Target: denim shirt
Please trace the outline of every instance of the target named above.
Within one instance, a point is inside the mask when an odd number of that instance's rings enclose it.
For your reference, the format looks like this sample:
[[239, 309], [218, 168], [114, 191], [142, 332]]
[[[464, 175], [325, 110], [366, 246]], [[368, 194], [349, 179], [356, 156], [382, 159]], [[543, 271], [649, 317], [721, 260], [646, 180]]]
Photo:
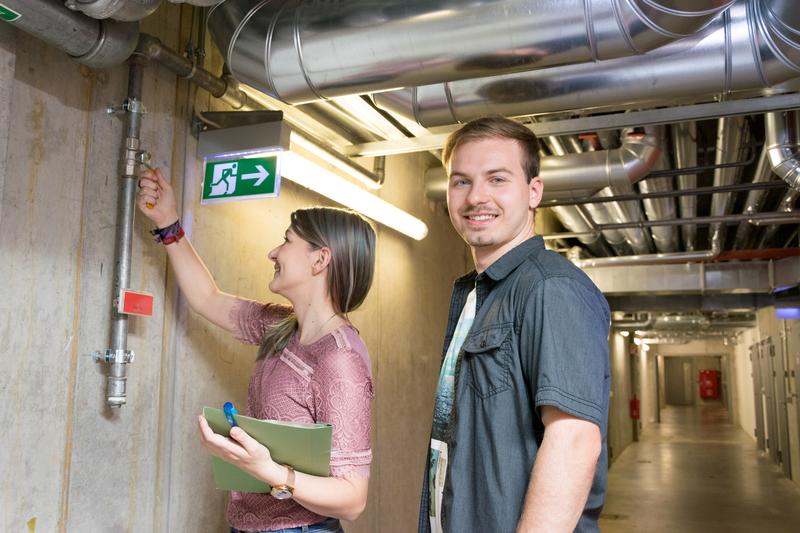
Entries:
[[[610, 386], [610, 372], [608, 339], [610, 311], [603, 295], [582, 271], [556, 253], [545, 250], [542, 237], [533, 237], [511, 250], [478, 275], [473, 271], [455, 282], [444, 345], [446, 351], [468, 292], [477, 287], [476, 317], [459, 354], [455, 378], [455, 399], [447, 434], [449, 461], [442, 506], [442, 519], [444, 532], [514, 532], [521, 514], [530, 476], [545, 430], [538, 411], [545, 404], [598, 425], [602, 435], [602, 447], [590, 493], [576, 531], [598, 531], [597, 521], [605, 498], [607, 473], [606, 434]], [[428, 504], [429, 500], [426, 465], [421, 502], [419, 533], [429, 533]]]

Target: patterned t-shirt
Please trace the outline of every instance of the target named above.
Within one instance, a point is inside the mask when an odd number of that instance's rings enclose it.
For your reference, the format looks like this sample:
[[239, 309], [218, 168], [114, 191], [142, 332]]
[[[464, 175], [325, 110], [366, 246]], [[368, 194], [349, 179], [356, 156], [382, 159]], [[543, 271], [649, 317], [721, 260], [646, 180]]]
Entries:
[[430, 495], [429, 514], [431, 522], [431, 532], [436, 533], [442, 533], [441, 516], [442, 495], [446, 477], [448, 457], [448, 448], [446, 440], [446, 433], [452, 410], [454, 395], [454, 381], [459, 352], [472, 325], [476, 311], [476, 292], [474, 288], [468, 295], [443, 361], [437, 387], [432, 428], [432, 435], [430, 451], [430, 472], [428, 478], [430, 485]]
[[[372, 457], [370, 441], [372, 386], [371, 365], [366, 347], [355, 329], [349, 325], [343, 325], [311, 344], [301, 345], [296, 334], [281, 353], [257, 361], [248, 389], [247, 415], [255, 418], [308, 423], [324, 422], [332, 424], [331, 476], [368, 476]], [[322, 521], [326, 518], [309, 511], [292, 500], [278, 500], [267, 494], [232, 491], [228, 510], [228, 520], [231, 526], [241, 530], [258, 531], [297, 527]], [[290, 307], [239, 299], [231, 311], [231, 318], [237, 329], [236, 338], [248, 344], [260, 344], [266, 329], [288, 315]]]

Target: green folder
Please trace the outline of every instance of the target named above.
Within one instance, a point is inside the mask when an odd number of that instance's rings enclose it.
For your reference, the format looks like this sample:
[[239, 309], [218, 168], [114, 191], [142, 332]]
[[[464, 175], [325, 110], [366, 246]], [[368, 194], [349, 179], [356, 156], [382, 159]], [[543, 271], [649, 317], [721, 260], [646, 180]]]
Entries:
[[[297, 471], [318, 476], [329, 476], [332, 429], [331, 424], [321, 423], [310, 424], [257, 419], [236, 414], [235, 419], [238, 425], [252, 437], [268, 448], [274, 461], [292, 466]], [[271, 490], [270, 486], [238, 468], [212, 455], [212, 469], [216, 487], [222, 490], [232, 490], [244, 492], [267, 493]], [[204, 406], [203, 412], [213, 432], [225, 436], [229, 436], [230, 426], [222, 410]]]

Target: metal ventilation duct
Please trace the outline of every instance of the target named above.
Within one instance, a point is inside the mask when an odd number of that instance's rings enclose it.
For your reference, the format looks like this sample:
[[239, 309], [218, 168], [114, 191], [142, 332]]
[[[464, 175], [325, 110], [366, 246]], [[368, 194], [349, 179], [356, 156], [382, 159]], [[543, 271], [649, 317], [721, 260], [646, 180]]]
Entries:
[[[765, 145], [759, 158], [752, 180], [753, 183], [759, 183], [768, 181], [772, 179], [773, 175], [768, 156], [768, 147]], [[743, 212], [745, 214], [754, 214], [760, 212], [767, 195], [768, 190], [751, 190], [748, 194]], [[742, 221], [737, 228], [733, 249], [745, 249], [749, 248], [752, 234], [755, 226], [747, 221]]]
[[765, 114], [766, 148], [773, 172], [786, 182], [795, 190], [800, 191], [800, 114], [796, 110], [782, 113], [769, 113]]
[[732, 92], [768, 88], [800, 75], [800, 9], [790, 0], [739, 0], [701, 32], [669, 44], [643, 55], [546, 69], [515, 74], [430, 85], [373, 95], [378, 105], [427, 127], [463, 122], [488, 114], [517, 116], [576, 109], [587, 109], [606, 106], [629, 106], [646, 103], [693, 99]]
[[[745, 145], [749, 138], [749, 130], [744, 117], [739, 117], [724, 117], [719, 119], [715, 156], [715, 164], [719, 165], [741, 161], [745, 159]], [[733, 193], [716, 193], [712, 195], [710, 212], [710, 216], [722, 216], [730, 213], [733, 208]], [[717, 187], [738, 183], [741, 179], [742, 167], [715, 168], [713, 185]], [[709, 226], [709, 242], [713, 248], [718, 241], [718, 248], [724, 248], [727, 225], [716, 223]]]
[[130, 56], [136, 46], [139, 34], [139, 24], [108, 20], [98, 21], [67, 9], [61, 3], [51, 0], [2, 0], [2, 5], [20, 14], [20, 17], [8, 22], [13, 26], [65, 52], [76, 61], [94, 68], [103, 68], [121, 64]]
[[69, 9], [81, 12], [90, 17], [98, 19], [103, 19], [110, 18], [121, 21], [138, 21], [153, 13], [157, 9], [162, 0], [68, 0], [64, 3]]
[[[697, 166], [697, 131], [695, 122], [673, 124], [671, 128], [673, 139], [675, 163], [675, 168], [691, 168]], [[678, 202], [681, 218], [693, 218], [697, 216], [697, 197], [692, 195], [684, 195], [679, 198]], [[697, 248], [696, 239], [697, 226], [693, 224], [687, 224], [680, 227], [681, 229], [685, 251], [693, 251]], [[684, 174], [677, 176], [678, 186], [681, 190], [697, 188], [697, 174]]]
[[455, 2], [451, 0], [333, 0], [322, 3], [301, 0], [280, 2], [245, 0], [228, 0], [211, 11], [208, 25], [233, 74], [240, 80], [288, 103], [303, 103], [326, 98], [544, 68], [559, 65], [609, 59], [643, 53], [696, 32], [731, 4], [732, 0], [494, 0]]

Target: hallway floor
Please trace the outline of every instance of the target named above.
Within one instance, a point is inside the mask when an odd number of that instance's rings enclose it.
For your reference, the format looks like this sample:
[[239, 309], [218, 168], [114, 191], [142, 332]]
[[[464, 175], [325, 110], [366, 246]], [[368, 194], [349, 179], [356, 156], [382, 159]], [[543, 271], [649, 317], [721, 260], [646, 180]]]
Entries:
[[723, 407], [713, 405], [693, 407], [668, 407], [662, 411], [661, 423], [649, 426], [639, 442], [632, 443], [613, 464], [609, 473], [609, 488], [607, 500], [600, 522], [602, 533], [657, 532], [744, 532], [797, 533], [800, 529], [800, 487], [783, 477], [779, 467], [757, 450], [755, 442], [740, 428], [727, 421], [727, 412]]

